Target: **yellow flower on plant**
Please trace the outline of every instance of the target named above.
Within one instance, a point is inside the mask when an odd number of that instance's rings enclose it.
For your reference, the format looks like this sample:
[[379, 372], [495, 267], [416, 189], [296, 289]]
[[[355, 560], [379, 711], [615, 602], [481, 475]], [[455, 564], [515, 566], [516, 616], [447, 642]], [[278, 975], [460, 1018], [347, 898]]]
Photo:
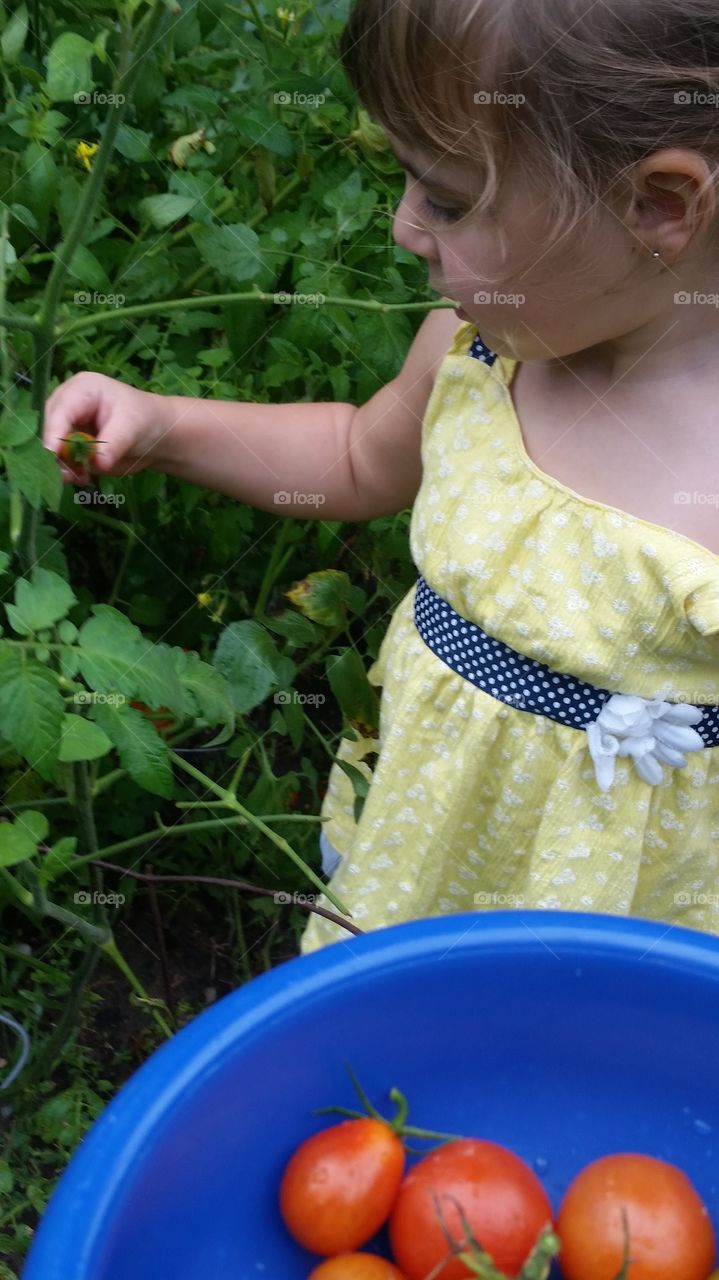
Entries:
[[203, 592], [196, 595], [196, 599], [198, 607], [205, 608], [209, 606], [212, 601], [211, 593]]
[[92, 168], [90, 161], [98, 149], [98, 144], [89, 144], [81, 140], [77, 145], [75, 151], [76, 156], [85, 166], [88, 171]]
[[276, 15], [283, 26], [288, 26], [295, 20], [296, 14], [294, 10], [290, 10], [284, 7], [279, 7], [276, 11]]

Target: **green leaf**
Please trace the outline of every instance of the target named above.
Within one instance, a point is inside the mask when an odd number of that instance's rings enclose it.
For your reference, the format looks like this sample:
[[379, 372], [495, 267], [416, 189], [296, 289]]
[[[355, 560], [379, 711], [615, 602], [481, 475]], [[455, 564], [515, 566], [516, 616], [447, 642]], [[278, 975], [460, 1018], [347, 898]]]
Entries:
[[9, 20], [0, 37], [0, 44], [4, 61], [11, 64], [17, 61], [24, 46], [28, 30], [28, 14], [26, 5], [21, 3]]
[[29, 408], [21, 408], [11, 409], [6, 407], [3, 411], [0, 421], [0, 446], [10, 447], [25, 443], [36, 435], [37, 423], [37, 412]]
[[146, 197], [138, 202], [138, 210], [141, 217], [148, 221], [158, 230], [164, 229], [188, 214], [198, 201], [190, 196], [167, 193]]
[[126, 159], [138, 162], [147, 162], [156, 159], [151, 143], [151, 134], [123, 123], [119, 126], [114, 145], [116, 150]]
[[168, 747], [149, 719], [141, 711], [126, 704], [97, 703], [92, 706], [92, 717], [106, 734], [118, 751], [121, 763], [137, 784], [146, 790], [170, 800], [175, 792]]
[[256, 232], [244, 224], [229, 224], [221, 227], [211, 226], [199, 226], [192, 229], [190, 235], [202, 257], [218, 274], [238, 284], [250, 280], [266, 267]]
[[10, 557], [8, 553], [0, 550], [0, 576], [4, 573], [10, 562]]
[[173, 665], [167, 662], [159, 647], [148, 641], [126, 616], [108, 605], [93, 605], [94, 617], [87, 620], [80, 629], [78, 640], [80, 646], [79, 663], [82, 676], [92, 689], [105, 693], [120, 692], [128, 698], [144, 701], [150, 706], [167, 706], [174, 714], [182, 715], [186, 714], [186, 702], [181, 683]]
[[70, 645], [74, 643], [78, 634], [78, 629], [76, 625], [68, 619], [59, 623], [58, 630], [59, 640], [64, 644]]
[[268, 112], [254, 111], [242, 112], [232, 111], [231, 122], [245, 137], [269, 151], [286, 159], [294, 158], [296, 150], [292, 135], [286, 126], [271, 117]]
[[52, 101], [72, 101], [76, 95], [87, 92], [94, 87], [91, 65], [94, 50], [92, 43], [80, 35], [73, 32], [65, 32], [55, 39], [48, 54], [46, 84], [47, 93]]
[[286, 638], [294, 647], [306, 647], [320, 642], [323, 632], [302, 614], [286, 610], [283, 614], [275, 616], [265, 616], [263, 620], [265, 626], [274, 632]]
[[359, 822], [369, 791], [370, 782], [356, 767], [343, 760], [336, 758], [337, 765], [346, 775], [352, 783], [355, 797], [353, 813], [355, 825]]
[[13, 645], [0, 643], [0, 720], [3, 735], [29, 763], [46, 777], [56, 762], [64, 713], [64, 704], [58, 687], [56, 674], [30, 657], [24, 656]]
[[335, 211], [338, 237], [342, 239], [350, 238], [367, 226], [379, 198], [374, 190], [363, 190], [361, 176], [358, 170], [354, 170], [343, 183], [323, 196], [322, 201], [325, 206]]
[[14, 1183], [13, 1180], [13, 1175], [9, 1165], [6, 1160], [0, 1160], [0, 1195], [12, 1192]]
[[71, 279], [87, 288], [91, 288], [103, 292], [110, 292], [110, 281], [104, 268], [98, 259], [87, 246], [79, 244], [74, 252], [67, 269], [68, 275]]
[[354, 327], [360, 350], [366, 349], [367, 342], [373, 353], [372, 374], [383, 384], [395, 377], [403, 365], [413, 334], [407, 315], [400, 312], [390, 312], [370, 315], [366, 313], [357, 315], [354, 319]]
[[374, 687], [370, 684], [361, 658], [355, 649], [349, 648], [340, 652], [338, 656], [330, 656], [326, 662], [328, 679], [333, 693], [339, 703], [346, 718], [355, 730], [365, 738], [377, 738], [379, 733], [379, 699]]
[[12, 448], [5, 453], [5, 463], [12, 488], [18, 489], [36, 511], [44, 502], [54, 513], [59, 510], [63, 487], [62, 476], [54, 451], [47, 449], [35, 435], [23, 445]]
[[291, 661], [279, 655], [270, 636], [262, 626], [253, 620], [234, 622], [222, 632], [213, 657], [213, 666], [228, 680], [236, 712], [244, 714], [264, 701], [274, 687], [291, 684], [296, 668]]
[[59, 760], [67, 762], [96, 759], [106, 754], [112, 748], [112, 742], [98, 725], [78, 715], [65, 714], [62, 726], [62, 739], [59, 751]]
[[42, 882], [46, 884], [68, 869], [75, 856], [78, 841], [76, 836], [67, 836], [59, 839], [44, 857], [39, 868], [39, 876]]
[[28, 144], [23, 156], [23, 166], [24, 172], [21, 176], [18, 195], [28, 207], [31, 207], [36, 217], [44, 222], [55, 199], [58, 185], [58, 171], [51, 149], [34, 140]]
[[38, 224], [37, 219], [32, 211], [25, 206], [19, 203], [14, 203], [9, 206], [10, 214], [17, 219], [20, 223], [28, 228], [31, 232], [36, 233], [38, 230]]
[[202, 660], [196, 652], [186, 652], [181, 648], [176, 647], [171, 650], [171, 659], [177, 671], [183, 687], [188, 693], [189, 713], [205, 720], [211, 725], [221, 723], [225, 726], [227, 737], [234, 731], [235, 713], [231, 689], [219, 671]]
[[332, 570], [324, 570], [310, 574], [285, 593], [286, 597], [301, 610], [306, 617], [326, 627], [339, 628], [347, 623], [348, 603], [351, 599], [352, 585], [347, 574], [342, 571]]
[[66, 581], [54, 572], [37, 567], [32, 572], [30, 582], [26, 579], [18, 579], [15, 585], [15, 605], [6, 606], [9, 621], [14, 630], [21, 635], [35, 634], [63, 618], [78, 599]]
[[13, 822], [0, 822], [0, 866], [9, 867], [36, 855], [38, 843], [45, 838], [49, 829], [47, 819], [42, 813], [28, 809]]

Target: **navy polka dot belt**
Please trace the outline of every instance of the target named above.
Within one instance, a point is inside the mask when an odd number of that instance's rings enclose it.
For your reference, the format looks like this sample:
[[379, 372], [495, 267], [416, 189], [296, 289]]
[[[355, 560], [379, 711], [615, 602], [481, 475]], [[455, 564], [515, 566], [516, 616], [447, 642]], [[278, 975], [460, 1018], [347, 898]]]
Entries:
[[521, 711], [543, 716], [586, 733], [598, 784], [604, 792], [613, 784], [617, 756], [631, 756], [639, 776], [652, 786], [663, 780], [662, 764], [681, 768], [687, 763], [683, 753], [719, 745], [719, 706], [676, 703], [611, 692], [582, 681], [571, 675], [555, 672], [543, 663], [519, 653], [455, 611], [420, 575], [417, 585], [414, 610], [415, 625], [424, 642], [446, 665], [492, 697]]

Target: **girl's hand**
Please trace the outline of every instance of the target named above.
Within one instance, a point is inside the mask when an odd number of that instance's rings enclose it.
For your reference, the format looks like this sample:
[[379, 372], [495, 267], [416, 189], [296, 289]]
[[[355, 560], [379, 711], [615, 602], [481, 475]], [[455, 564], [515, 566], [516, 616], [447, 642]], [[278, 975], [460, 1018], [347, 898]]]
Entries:
[[[96, 473], [118, 476], [130, 475], [153, 465], [153, 450], [167, 430], [167, 397], [139, 390], [121, 381], [96, 372], [84, 371], [72, 376], [54, 390], [45, 404], [43, 431], [43, 444], [60, 456], [63, 438], [78, 430], [82, 430], [96, 437], [99, 442], [91, 466]], [[60, 462], [63, 480], [81, 484], [89, 480], [87, 465]]]

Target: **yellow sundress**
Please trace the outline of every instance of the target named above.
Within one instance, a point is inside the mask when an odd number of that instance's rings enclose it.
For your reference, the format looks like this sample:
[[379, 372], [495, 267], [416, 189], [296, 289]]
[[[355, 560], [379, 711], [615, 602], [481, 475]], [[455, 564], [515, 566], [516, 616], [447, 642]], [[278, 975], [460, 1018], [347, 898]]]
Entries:
[[[360, 821], [355, 825], [353, 784], [335, 763], [323, 805], [324, 832], [342, 859], [331, 886], [364, 931], [425, 916], [478, 910], [548, 908], [647, 917], [719, 934], [719, 746], [687, 752], [685, 767], [664, 767], [662, 781], [653, 785], [639, 777], [631, 758], [617, 759], [614, 783], [604, 792], [598, 785], [585, 731], [504, 703], [472, 684], [438, 657], [419, 634], [414, 618], [415, 583], [395, 610], [368, 679], [382, 690], [379, 740], [342, 738], [338, 754], [372, 780]], [[423, 479], [412, 513], [409, 544], [418, 573], [458, 613], [519, 653], [606, 690], [715, 707], [719, 701], [719, 557], [688, 537], [578, 494], [537, 467], [526, 452], [510, 389], [517, 362], [488, 352], [472, 323], [462, 323], [440, 367], [422, 426]], [[303, 954], [350, 935], [341, 927], [313, 914], [301, 940]]]

